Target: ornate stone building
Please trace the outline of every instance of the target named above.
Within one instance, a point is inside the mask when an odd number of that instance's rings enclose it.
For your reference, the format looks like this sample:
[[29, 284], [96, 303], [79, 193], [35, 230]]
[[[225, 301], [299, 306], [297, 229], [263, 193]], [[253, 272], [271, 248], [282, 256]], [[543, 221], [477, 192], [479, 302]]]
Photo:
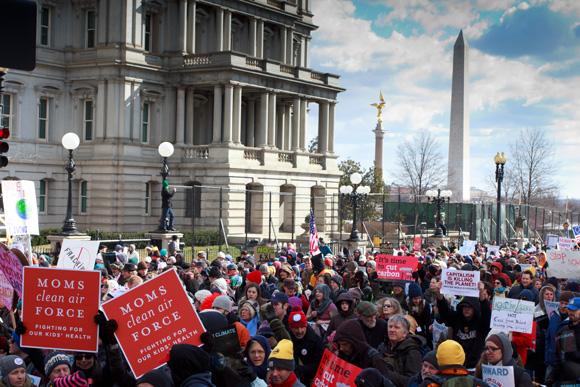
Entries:
[[[268, 234], [271, 217], [276, 232], [291, 233], [291, 201], [296, 211], [295, 232], [314, 202], [319, 233], [331, 232], [331, 201], [311, 197], [327, 197], [337, 192], [339, 174], [334, 148], [334, 116], [339, 88], [338, 76], [309, 69], [312, 25], [311, 0], [39, 0], [37, 66], [33, 72], [9, 71], [5, 78], [3, 122], [11, 128], [9, 165], [0, 171], [0, 178], [35, 180], [38, 192], [41, 228], [61, 225], [66, 211], [66, 152], [59, 141], [66, 132], [76, 132], [82, 141], [74, 156], [77, 167], [74, 183], [74, 214], [79, 230], [98, 229], [105, 231], [126, 232], [155, 229], [160, 215], [161, 160], [156, 147], [166, 140], [175, 145], [175, 153], [168, 159], [171, 185], [223, 188], [223, 222], [229, 236]], [[180, 189], [174, 199], [177, 228], [191, 229], [190, 213], [195, 206], [196, 229], [217, 229], [219, 224], [219, 195], [216, 189], [196, 189], [200, 194], [192, 201], [192, 190]], [[318, 105], [318, 139], [318, 153], [308, 153], [308, 114], [314, 104]], [[269, 191], [273, 192], [271, 216]]]

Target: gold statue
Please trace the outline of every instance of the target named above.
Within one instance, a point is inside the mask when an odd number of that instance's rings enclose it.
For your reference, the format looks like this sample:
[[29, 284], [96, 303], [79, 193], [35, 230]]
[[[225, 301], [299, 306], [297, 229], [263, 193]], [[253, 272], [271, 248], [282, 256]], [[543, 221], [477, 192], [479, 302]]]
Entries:
[[386, 105], [382, 93], [382, 91], [380, 91], [380, 103], [375, 103], [370, 105], [373, 106], [377, 108], [378, 110], [378, 116], [377, 114], [378, 119], [378, 123], [382, 123], [382, 110]]

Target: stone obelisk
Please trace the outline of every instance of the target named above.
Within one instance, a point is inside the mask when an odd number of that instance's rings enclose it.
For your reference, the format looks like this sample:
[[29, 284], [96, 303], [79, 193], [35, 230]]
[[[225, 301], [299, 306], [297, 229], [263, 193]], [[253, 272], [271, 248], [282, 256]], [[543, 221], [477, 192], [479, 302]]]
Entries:
[[468, 54], [468, 45], [461, 31], [454, 45], [450, 123], [449, 151], [448, 172], [448, 188], [453, 192], [452, 201], [459, 202], [470, 202], [470, 172], [469, 131], [469, 77]]

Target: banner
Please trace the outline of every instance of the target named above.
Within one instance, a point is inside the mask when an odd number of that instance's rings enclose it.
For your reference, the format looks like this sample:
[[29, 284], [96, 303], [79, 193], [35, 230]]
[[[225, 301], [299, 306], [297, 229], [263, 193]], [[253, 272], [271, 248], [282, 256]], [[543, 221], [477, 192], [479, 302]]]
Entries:
[[332, 354], [329, 350], [325, 350], [321, 361], [313, 382], [312, 386], [317, 387], [328, 387], [332, 386], [343, 387], [356, 387], [355, 380], [359, 373], [363, 370], [343, 360]]
[[434, 320], [433, 323], [433, 348], [436, 348], [438, 342], [442, 333], [446, 332], [448, 328], [445, 324], [441, 324]]
[[165, 357], [173, 345], [186, 343], [197, 346], [201, 344], [200, 336], [205, 330], [177, 275], [176, 270], [171, 269], [143, 283], [120, 296], [101, 305], [107, 319], [116, 319], [119, 327], [116, 332], [117, 339], [134, 375], [137, 379], [149, 371], [162, 366], [159, 361]]
[[13, 292], [14, 294], [13, 288], [10, 282], [2, 272], [0, 272], [0, 299], [5, 306], [10, 310], [14, 309], [13, 308]]
[[275, 253], [276, 253], [275, 249], [269, 246], [254, 246], [254, 256], [255, 262], [273, 262], [275, 259]]
[[443, 294], [458, 295], [474, 297], [479, 297], [479, 293], [478, 284], [480, 280], [480, 271], [470, 271], [456, 270], [442, 269], [441, 279], [442, 283], [441, 293]]
[[515, 380], [513, 366], [494, 366], [482, 364], [482, 379], [492, 387], [515, 387]]
[[546, 269], [549, 277], [563, 278], [580, 277], [580, 251], [572, 251], [548, 250], [546, 253], [547, 257], [546, 261], [549, 265]]
[[477, 243], [477, 241], [468, 240], [464, 240], [462, 245], [459, 251], [459, 254], [463, 256], [469, 256], [475, 253], [475, 247]]
[[419, 251], [421, 250], [421, 246], [422, 238], [420, 237], [415, 237], [413, 243], [413, 250], [415, 251]]
[[64, 239], [62, 245], [57, 264], [57, 268], [84, 270], [92, 270], [94, 267], [100, 241], [85, 241], [69, 239]]
[[98, 327], [94, 320], [94, 316], [98, 313], [100, 298], [100, 283], [101, 273], [97, 271], [77, 271], [61, 269], [32, 267], [24, 267], [23, 319], [23, 323], [27, 328], [26, 333], [21, 336], [21, 346], [56, 349], [68, 351], [98, 352]]
[[491, 329], [497, 329], [506, 331], [526, 333], [531, 333], [532, 329], [535, 305], [534, 302], [508, 298], [494, 297], [492, 304]]
[[567, 251], [571, 251], [575, 246], [576, 245], [574, 240], [572, 239], [561, 237], [559, 239], [559, 250]]
[[418, 257], [414, 256], [403, 256], [381, 255], [377, 255], [376, 260], [376, 268], [378, 279], [389, 280], [400, 280], [413, 281], [412, 272], [417, 269]]
[[3, 244], [0, 244], [0, 270], [5, 276], [8, 280], [19, 298], [22, 298], [23, 278], [23, 264], [21, 260], [16, 256], [16, 254], [10, 251], [6, 251]]
[[487, 250], [486, 259], [491, 257], [495, 257], [499, 256], [499, 250], [500, 246], [494, 245], [489, 245], [491, 246], [487, 246]]
[[38, 209], [36, 199], [36, 194], [34, 182], [30, 181], [2, 180], [2, 196], [4, 207], [5, 218], [7, 230], [7, 234], [12, 235], [20, 234], [39, 235], [38, 218]]

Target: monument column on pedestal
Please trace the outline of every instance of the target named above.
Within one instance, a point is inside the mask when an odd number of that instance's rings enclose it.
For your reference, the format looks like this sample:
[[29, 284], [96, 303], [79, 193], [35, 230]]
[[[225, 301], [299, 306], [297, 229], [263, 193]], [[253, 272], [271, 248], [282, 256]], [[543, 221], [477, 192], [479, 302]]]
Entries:
[[386, 105], [381, 90], [380, 95], [380, 103], [370, 104], [378, 109], [378, 118], [376, 127], [373, 131], [375, 134], [375, 168], [383, 169], [383, 147], [385, 130], [383, 130], [382, 123], [382, 110]]

